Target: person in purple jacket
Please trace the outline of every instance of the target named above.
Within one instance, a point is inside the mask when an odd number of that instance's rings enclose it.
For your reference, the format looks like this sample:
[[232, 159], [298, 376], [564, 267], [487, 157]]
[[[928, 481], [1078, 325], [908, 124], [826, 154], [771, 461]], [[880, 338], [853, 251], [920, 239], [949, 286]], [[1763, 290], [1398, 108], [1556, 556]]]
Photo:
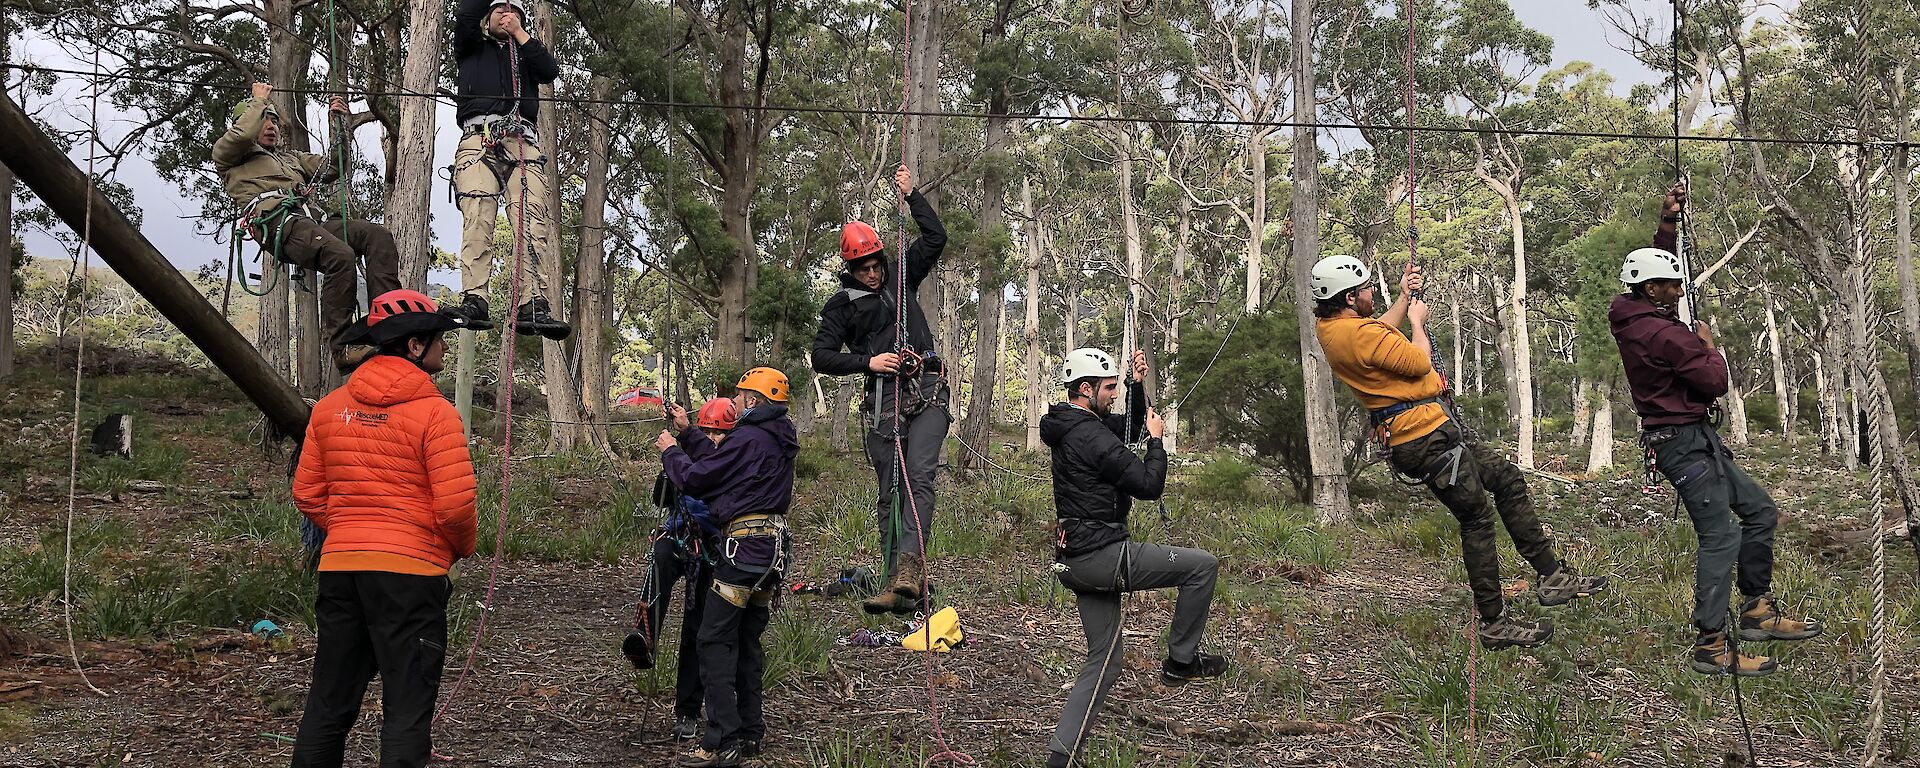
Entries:
[[760, 638], [770, 622], [772, 602], [791, 554], [785, 517], [791, 505], [798, 445], [794, 428], [787, 415], [788, 379], [778, 370], [762, 367], [749, 370], [736, 385], [735, 403], [740, 409], [734, 428], [721, 444], [695, 461], [670, 432], [662, 431], [657, 441], [667, 475], [683, 493], [707, 501], [711, 520], [721, 533], [706, 543], [715, 560], [712, 591], [706, 598], [698, 636], [707, 725], [698, 747], [678, 763], [689, 768], [728, 768], [758, 755], [765, 732], [762, 691], [765, 657]]
[[1704, 674], [1769, 675], [1778, 667], [1774, 659], [1735, 652], [1727, 637], [1730, 574], [1737, 569], [1737, 585], [1742, 595], [1738, 632], [1741, 641], [1802, 640], [1822, 633], [1818, 620], [1791, 618], [1771, 593], [1777, 511], [1768, 493], [1733, 462], [1733, 454], [1717, 433], [1717, 399], [1728, 392], [1728, 365], [1705, 322], [1688, 327], [1677, 311], [1687, 291], [1687, 276], [1673, 250], [1687, 191], [1678, 184], [1667, 195], [1653, 246], [1628, 253], [1619, 277], [1629, 290], [1613, 299], [1608, 316], [1642, 428], [1641, 440], [1657, 468], [1673, 485], [1688, 510], [1698, 541], [1693, 623], [1698, 630], [1691, 667]]

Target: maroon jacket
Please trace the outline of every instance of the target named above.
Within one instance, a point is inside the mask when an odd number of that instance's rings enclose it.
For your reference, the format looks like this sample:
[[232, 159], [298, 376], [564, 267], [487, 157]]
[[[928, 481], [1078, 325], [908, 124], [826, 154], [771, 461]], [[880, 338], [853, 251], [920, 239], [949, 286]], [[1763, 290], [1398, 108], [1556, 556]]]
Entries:
[[[1705, 418], [1716, 399], [1728, 392], [1728, 365], [1722, 353], [1709, 347], [1669, 309], [1664, 309], [1628, 293], [1615, 296], [1609, 311], [1610, 328], [1618, 346], [1636, 410], [1646, 428], [1698, 422]], [[1671, 250], [1675, 242], [1671, 228], [1663, 225], [1654, 240], [1654, 246]]]

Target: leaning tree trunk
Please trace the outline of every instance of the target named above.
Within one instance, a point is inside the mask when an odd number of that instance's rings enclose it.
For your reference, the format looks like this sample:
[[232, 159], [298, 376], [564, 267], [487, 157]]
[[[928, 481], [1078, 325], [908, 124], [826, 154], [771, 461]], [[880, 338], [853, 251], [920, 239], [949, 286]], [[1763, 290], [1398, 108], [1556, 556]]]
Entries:
[[1040, 286], [1043, 236], [1041, 232], [1041, 221], [1033, 203], [1030, 179], [1022, 178], [1022, 207], [1026, 217], [1024, 229], [1028, 252], [1026, 267], [1026, 286], [1023, 296], [1026, 387], [1025, 403], [1026, 413], [1026, 449], [1039, 452], [1043, 448], [1040, 438], [1039, 423], [1044, 405], [1043, 393], [1047, 391], [1042, 382], [1044, 360], [1039, 329]]
[[577, 259], [579, 323], [575, 331], [581, 362], [582, 398], [584, 402], [583, 437], [591, 447], [604, 454], [611, 454], [608, 426], [608, 400], [610, 396], [610, 351], [606, 347], [608, 330], [604, 325], [607, 306], [605, 241], [612, 111], [610, 102], [617, 94], [613, 81], [597, 75], [591, 83], [596, 103], [588, 106], [588, 156], [578, 238], [579, 252]]
[[[558, 454], [571, 450], [582, 434], [579, 423], [580, 401], [564, 343], [542, 339], [541, 344], [549, 417], [553, 422], [550, 433], [549, 452]], [[567, 289], [561, 255], [565, 241], [560, 223], [564, 213], [559, 201], [562, 181], [569, 177], [562, 173], [560, 152], [550, 151], [547, 160], [548, 185], [546, 205], [548, 212], [548, 253], [542, 254], [538, 266], [549, 288], [549, 299], [552, 314], [558, 317], [567, 317], [570, 293]], [[538, 121], [552, 135], [548, 140], [557, 150], [560, 124], [554, 99], [556, 87], [550, 84], [541, 86]], [[538, 36], [545, 40], [555, 39], [551, 3], [544, 1], [535, 3], [534, 25]]]
[[1612, 379], [1604, 378], [1593, 383], [1591, 387], [1593, 402], [1591, 418], [1592, 433], [1587, 472], [1596, 473], [1611, 467], [1614, 462], [1613, 414], [1611, 405]]
[[[1316, 132], [1312, 127], [1301, 125], [1294, 127], [1292, 168], [1293, 186], [1292, 208], [1293, 234], [1293, 277], [1303, 370], [1307, 433], [1312, 471], [1312, 499], [1321, 520], [1342, 523], [1352, 516], [1330, 368], [1318, 340], [1312, 315], [1311, 270], [1318, 253], [1319, 210], [1319, 171]], [[1311, 34], [1295, 34], [1292, 43], [1294, 114], [1310, 119], [1315, 113], [1315, 89]], [[1313, 0], [1293, 0], [1292, 21], [1294, 30], [1313, 30]], [[1250, 269], [1250, 283], [1257, 278], [1257, 271]]]
[[[392, 139], [394, 156], [393, 182], [387, 193], [386, 222], [395, 236], [399, 259], [398, 277], [406, 288], [425, 290], [428, 268], [433, 255], [429, 219], [431, 192], [436, 177], [433, 171], [433, 143], [436, 127], [436, 100], [417, 98], [398, 98], [399, 123], [397, 133]], [[410, 2], [407, 28], [409, 43], [402, 68], [402, 90], [411, 93], [431, 93], [437, 90], [443, 53], [444, 5], [427, 2]]]

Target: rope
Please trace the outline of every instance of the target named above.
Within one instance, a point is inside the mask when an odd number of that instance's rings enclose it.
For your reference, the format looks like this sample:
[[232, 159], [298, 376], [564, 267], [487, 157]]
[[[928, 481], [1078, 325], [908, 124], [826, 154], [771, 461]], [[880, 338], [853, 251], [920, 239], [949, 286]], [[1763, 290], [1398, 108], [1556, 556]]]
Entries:
[[[500, 504], [497, 516], [495, 547], [490, 560], [487, 587], [476, 632], [468, 650], [465, 662], [446, 701], [435, 714], [429, 725], [437, 723], [456, 702], [471, 672], [480, 647], [484, 639], [496, 592], [499, 567], [502, 556], [510, 503], [513, 426], [511, 384], [516, 345], [509, 341], [503, 344], [502, 375], [508, 383], [509, 393], [504, 407], [500, 412], [508, 419], [503, 431]], [[518, 307], [522, 280], [522, 259], [527, 246], [526, 211], [528, 185], [525, 170], [525, 136], [516, 137], [516, 159], [520, 176], [518, 195], [519, 215], [511, 216], [514, 227], [512, 269], [509, 293], [509, 307]], [[510, 36], [506, 42], [513, 97], [510, 118], [516, 122], [520, 120], [519, 106], [522, 92], [518, 44]], [[507, 329], [502, 334], [513, 334], [518, 329]]]
[[[570, 105], [602, 104], [659, 110], [671, 107], [705, 110], [736, 109], [750, 111], [864, 117], [920, 117], [977, 120], [995, 117], [1011, 120], [1062, 123], [1130, 123], [1151, 122], [1164, 125], [1269, 128], [1309, 127], [1318, 129], [1391, 132], [1414, 131], [1425, 133], [1639, 140], [1664, 142], [1672, 140], [1671, 134], [1612, 131], [1582, 131], [1430, 125], [1418, 126], [1390, 123], [1340, 122], [1183, 117], [1141, 117], [1125, 115], [1073, 115], [1026, 112], [1001, 115], [966, 111], [865, 109], [798, 104], [755, 104], [732, 106], [708, 103], [636, 99], [601, 99], [589, 97], [550, 97], [526, 96], [521, 100]], [[1699, 143], [1778, 145], [1857, 148], [1920, 148], [1920, 141], [1796, 138], [1705, 135], [1684, 135], [1681, 141]], [[246, 87], [131, 74], [97, 74], [84, 71], [23, 64], [0, 64], [1, 69], [82, 76], [105, 80], [117, 80], [177, 85], [197, 88], [245, 91]], [[445, 103], [445, 96], [401, 90], [357, 92], [364, 98], [428, 98]], [[288, 89], [289, 93], [308, 95], [344, 95], [343, 91], [320, 89]]]
[[1225, 335], [1206, 365], [1194, 381], [1186, 386], [1186, 393], [1174, 404], [1174, 410], [1178, 412], [1197, 390], [1198, 385], [1204, 380], [1233, 336], [1239, 321], [1245, 316], [1237, 313], [1233, 318]]
[[[95, 191], [95, 147], [106, 146], [99, 139], [98, 101], [99, 89], [95, 86], [90, 95], [89, 143], [85, 211], [83, 220], [81, 250], [82, 260], [77, 329], [77, 341], [74, 376], [74, 390], [70, 439], [70, 471], [63, 551], [63, 583], [62, 590], [63, 624], [71, 661], [82, 682], [96, 695], [107, 696], [87, 675], [79, 655], [73, 626], [72, 589], [73, 535], [77, 503], [77, 487], [80, 422], [87, 325], [87, 294], [90, 287], [91, 241], [93, 202]], [[98, 71], [100, 47], [97, 43], [94, 48], [93, 67]]]
[[[341, 218], [341, 242], [353, 250], [350, 237], [351, 219], [349, 212], [351, 177], [351, 157], [353, 137], [352, 125], [347, 115], [338, 115], [338, 125], [330, 139], [338, 148], [338, 177], [335, 183], [339, 190], [339, 200], [338, 211]], [[328, 0], [327, 19], [329, 34], [329, 75], [334, 76], [339, 72], [338, 36], [335, 14], [335, 0]], [[351, 274], [337, 274], [323, 279], [355, 279]], [[331, 124], [336, 116], [332, 111], [330, 98], [327, 113]], [[340, 330], [322, 328], [323, 337]], [[345, 81], [342, 77], [341, 82], [344, 91]]]
[[[528, 421], [551, 424], [576, 425], [583, 425], [589, 423], [585, 421], [574, 421], [547, 419], [528, 415], [511, 415], [509, 411], [501, 411], [474, 404], [473, 409], [495, 414], [506, 415], [510, 418], [521, 421]], [[608, 426], [641, 424], [659, 422], [664, 420], [661, 416], [631, 420], [596, 422], [591, 423]]]
[[1007, 475], [1037, 483], [1046, 482], [1051, 482], [1051, 477], [1024, 473], [1006, 467], [996, 462], [986, 454], [956, 435], [952, 438], [960, 443], [965, 450], [984, 461], [989, 465]]

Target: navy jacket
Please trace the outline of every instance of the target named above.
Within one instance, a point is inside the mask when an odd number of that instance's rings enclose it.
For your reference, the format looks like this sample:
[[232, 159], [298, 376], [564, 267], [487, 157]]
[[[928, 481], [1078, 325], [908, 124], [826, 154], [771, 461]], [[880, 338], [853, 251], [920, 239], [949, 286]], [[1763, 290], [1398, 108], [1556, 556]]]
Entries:
[[796, 433], [784, 405], [759, 405], [741, 416], [735, 428], [721, 444], [696, 460], [678, 445], [663, 453], [663, 463], [671, 481], [687, 495], [706, 501], [714, 523], [722, 528], [739, 516], [758, 513], [786, 514], [791, 506], [794, 481], [794, 460], [798, 452]]
[[[870, 291], [844, 270], [838, 275], [843, 288], [828, 300], [821, 311], [821, 322], [812, 346], [811, 365], [819, 373], [837, 376], [867, 373], [869, 390], [874, 379], [867, 367], [870, 357], [899, 349], [895, 339], [898, 281], [892, 271], [898, 266], [883, 253], [883, 277], [880, 291]], [[905, 198], [921, 234], [908, 248], [905, 261], [906, 319], [909, 346], [923, 354], [933, 353], [933, 338], [927, 321], [913, 294], [936, 267], [947, 239], [938, 215], [917, 189]]]
[[1059, 554], [1074, 557], [1129, 538], [1127, 523], [1134, 499], [1155, 500], [1163, 495], [1167, 470], [1167, 456], [1160, 438], [1147, 438], [1145, 459], [1133, 453], [1121, 437], [1126, 427], [1126, 417], [1116, 414], [1103, 417], [1065, 402], [1052, 405], [1040, 422], [1041, 440], [1050, 447], [1055, 508], [1066, 539]]
[[[458, 65], [456, 80], [457, 121], [484, 115], [510, 115], [515, 106], [514, 84], [510, 66], [508, 42], [496, 39], [486, 33], [482, 25], [491, 8], [491, 0], [462, 0], [453, 22], [453, 46]], [[549, 49], [535, 37], [518, 48], [520, 69], [518, 110], [529, 125], [537, 122], [538, 86], [551, 83], [559, 76], [559, 65]]]

